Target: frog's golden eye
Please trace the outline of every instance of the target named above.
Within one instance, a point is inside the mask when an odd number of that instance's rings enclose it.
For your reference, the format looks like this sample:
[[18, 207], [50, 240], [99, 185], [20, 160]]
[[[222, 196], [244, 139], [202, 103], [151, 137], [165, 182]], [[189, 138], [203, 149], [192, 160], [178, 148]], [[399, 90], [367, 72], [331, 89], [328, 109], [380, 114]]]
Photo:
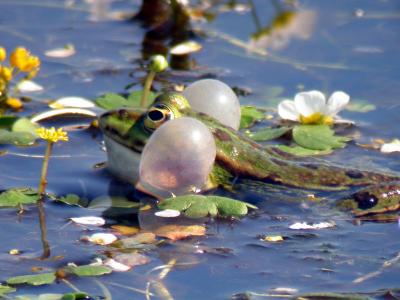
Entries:
[[145, 128], [150, 131], [153, 131], [163, 124], [165, 122], [169, 120], [173, 119], [173, 115], [170, 109], [167, 107], [163, 105], [156, 105], [152, 107], [151, 107], [147, 113], [144, 123]]

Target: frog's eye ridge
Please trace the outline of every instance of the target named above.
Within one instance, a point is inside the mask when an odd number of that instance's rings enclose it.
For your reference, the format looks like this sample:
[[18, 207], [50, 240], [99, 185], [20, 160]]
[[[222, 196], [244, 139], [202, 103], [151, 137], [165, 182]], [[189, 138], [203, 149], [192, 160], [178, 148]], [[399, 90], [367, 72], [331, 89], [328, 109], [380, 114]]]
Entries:
[[369, 209], [377, 205], [378, 203], [378, 199], [375, 195], [371, 194], [368, 192], [358, 192], [353, 195], [353, 199], [357, 202], [358, 206], [358, 208], [364, 210]]
[[169, 120], [173, 118], [172, 115], [171, 111], [166, 107], [162, 105], [156, 105], [152, 107], [151, 107], [147, 113], [144, 122], [145, 128], [150, 131], [153, 131], [163, 124], [164, 122]]

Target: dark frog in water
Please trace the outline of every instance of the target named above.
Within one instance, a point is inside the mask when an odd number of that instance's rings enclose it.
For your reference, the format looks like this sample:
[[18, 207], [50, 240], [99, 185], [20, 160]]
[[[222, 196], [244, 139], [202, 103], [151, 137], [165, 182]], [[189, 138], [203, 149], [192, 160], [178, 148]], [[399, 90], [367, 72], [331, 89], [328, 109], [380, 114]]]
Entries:
[[283, 185], [314, 190], [333, 191], [343, 190], [359, 186], [360, 190], [347, 198], [337, 201], [337, 206], [342, 209], [351, 210], [356, 216], [394, 211], [400, 208], [400, 176], [393, 174], [388, 174], [340, 167], [327, 164], [318, 160], [308, 160], [304, 162], [293, 156], [284, 153], [273, 147], [266, 148], [245, 137], [238, 132], [221, 124], [213, 118], [201, 113], [194, 112], [187, 101], [181, 94], [173, 93], [167, 93], [158, 97], [148, 110], [136, 110], [122, 109], [105, 113], [100, 118], [100, 128], [104, 133], [108, 156], [108, 167], [113, 174], [124, 180], [135, 184], [138, 180], [138, 174], [140, 155], [147, 141], [156, 128], [169, 120], [185, 116], [197, 119], [204, 123], [211, 131], [215, 139], [217, 150], [215, 162], [204, 189], [214, 188], [220, 185], [229, 186], [233, 179], [238, 177], [247, 178]]

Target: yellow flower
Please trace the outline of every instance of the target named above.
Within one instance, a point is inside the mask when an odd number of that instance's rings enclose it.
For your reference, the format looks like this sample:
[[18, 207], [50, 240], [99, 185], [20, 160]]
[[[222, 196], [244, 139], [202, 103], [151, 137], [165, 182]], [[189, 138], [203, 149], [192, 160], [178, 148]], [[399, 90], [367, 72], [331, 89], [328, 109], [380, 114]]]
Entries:
[[24, 103], [20, 102], [22, 101], [16, 98], [11, 97], [7, 98], [6, 102], [7, 106], [8, 106], [13, 109], [17, 109], [15, 110], [22, 108], [23, 104]]
[[20, 71], [25, 72], [30, 72], [38, 69], [40, 65], [40, 61], [38, 57], [36, 56], [31, 55], [29, 51], [26, 49], [22, 47], [18, 47], [11, 53], [10, 58], [10, 63], [12, 67], [17, 67]]
[[49, 129], [42, 127], [38, 129], [37, 128], [36, 132], [40, 138], [41, 138], [49, 142], [50, 142], [54, 143], [59, 141], [68, 141], [68, 137], [67, 132], [65, 132], [60, 128], [56, 130], [53, 126]]
[[12, 77], [12, 70], [10, 68], [2, 66], [0, 66], [0, 75], [1, 79], [2, 79], [7, 82], [11, 81]]
[[5, 48], [1, 47], [0, 48], [0, 62], [4, 61], [6, 57], [6, 52]]

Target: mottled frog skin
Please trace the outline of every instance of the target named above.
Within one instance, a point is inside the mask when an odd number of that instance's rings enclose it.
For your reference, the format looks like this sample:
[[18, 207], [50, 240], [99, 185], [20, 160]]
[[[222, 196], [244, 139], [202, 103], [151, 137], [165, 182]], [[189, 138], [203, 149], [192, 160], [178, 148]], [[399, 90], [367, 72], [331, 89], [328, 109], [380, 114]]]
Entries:
[[[185, 116], [196, 118], [208, 126], [215, 138], [217, 149], [216, 161], [207, 183], [207, 188], [211, 188], [221, 185], [228, 186], [236, 177], [250, 178], [294, 187], [317, 190], [331, 191], [348, 189], [355, 186], [365, 187], [346, 199], [338, 201], [337, 206], [342, 209], [350, 210], [358, 216], [397, 210], [400, 206], [400, 175], [351, 169], [327, 164], [320, 160], [309, 159], [304, 163], [300, 159], [272, 147], [266, 148], [246, 137], [229, 127], [224, 126], [214, 119], [205, 114], [192, 111], [187, 101], [182, 95], [175, 93], [167, 93], [158, 97], [148, 110], [134, 110], [122, 109], [105, 113], [100, 118], [99, 124], [107, 140], [122, 146], [125, 151], [117, 157], [132, 155], [140, 156], [141, 151], [154, 130], [168, 120]], [[123, 162], [121, 166], [113, 167], [113, 173], [118, 176], [124, 173]]]

